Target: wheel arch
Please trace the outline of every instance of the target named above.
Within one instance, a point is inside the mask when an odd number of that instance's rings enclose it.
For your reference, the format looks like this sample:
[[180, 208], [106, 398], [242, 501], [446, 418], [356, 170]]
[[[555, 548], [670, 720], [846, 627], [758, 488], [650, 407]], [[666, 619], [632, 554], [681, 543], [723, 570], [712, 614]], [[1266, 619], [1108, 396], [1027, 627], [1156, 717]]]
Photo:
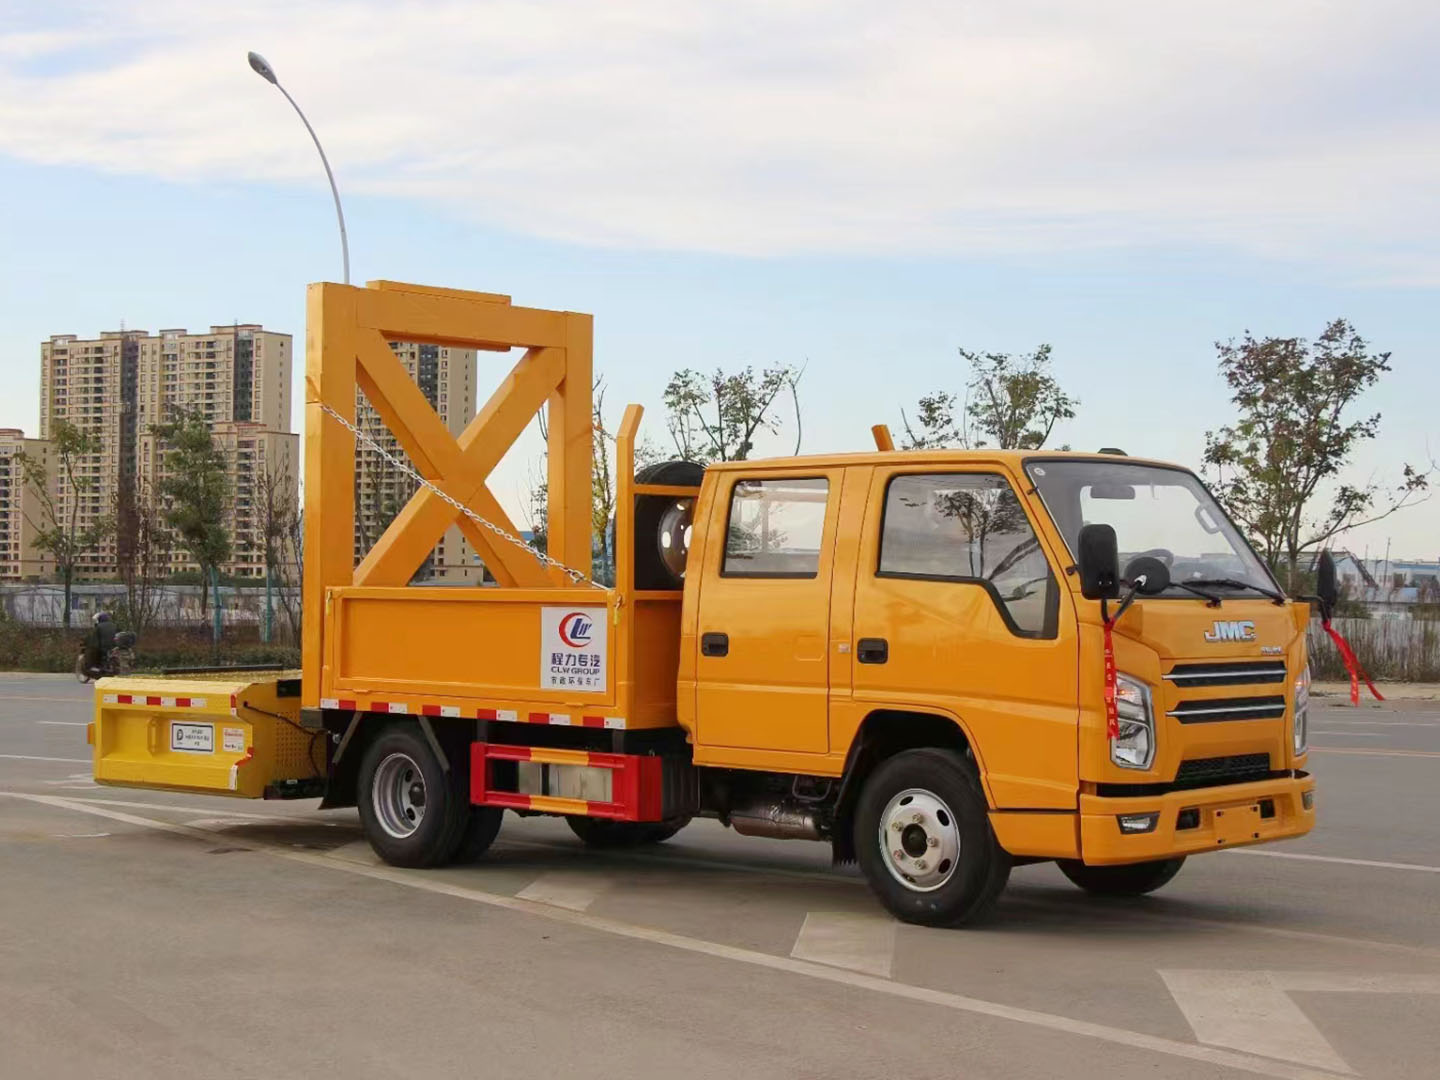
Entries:
[[866, 779], [881, 762], [904, 750], [927, 748], [949, 749], [961, 754], [975, 763], [988, 804], [993, 805], [985, 780], [983, 763], [971, 737], [958, 717], [944, 712], [903, 708], [876, 708], [865, 717], [851, 741], [837, 799], [831, 835], [833, 858], [837, 864], [856, 860], [851, 824], [860, 792]]
[[360, 712], [326, 711], [325, 730], [329, 734], [326, 789], [320, 809], [356, 806], [361, 762], [369, 745], [386, 731], [406, 727], [421, 731], [429, 742], [441, 752], [439, 756], [448, 770], [461, 770], [468, 778], [470, 756], [469, 744], [474, 740], [474, 733], [453, 722], [439, 724], [431, 717]]

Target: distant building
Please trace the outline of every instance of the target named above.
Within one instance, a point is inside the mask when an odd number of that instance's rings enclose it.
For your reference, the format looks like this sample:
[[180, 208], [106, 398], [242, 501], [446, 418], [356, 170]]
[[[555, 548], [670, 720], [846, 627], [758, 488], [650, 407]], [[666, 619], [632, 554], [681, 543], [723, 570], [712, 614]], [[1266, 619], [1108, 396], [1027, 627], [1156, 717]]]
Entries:
[[[1365, 605], [1373, 614], [1385, 617], [1409, 617], [1418, 604], [1440, 604], [1440, 560], [1432, 561], [1404, 559], [1366, 559], [1342, 548], [1331, 552], [1336, 564], [1337, 580], [1345, 598]], [[1312, 569], [1318, 553], [1311, 562]]]
[[[82, 461], [77, 472], [88, 481], [86, 493], [78, 496], [61, 484], [56, 489], [64, 514], [74, 505], [77, 524], [83, 529], [114, 512], [117, 497], [140, 477], [153, 479], [159, 475], [158, 452], [149, 430], [181, 409], [198, 411], [210, 422], [232, 463], [231, 480], [236, 496], [232, 525], [237, 541], [237, 558], [221, 572], [248, 575], [255, 571], [249, 540], [256, 533], [255, 504], [246, 505], [240, 491], [259, 482], [253, 470], [262, 461], [289, 461], [287, 497], [293, 507], [298, 494], [295, 437], [291, 433], [292, 336], [251, 324], [212, 325], [208, 332], [117, 330], [89, 339], [57, 334], [41, 344], [40, 438], [50, 438], [61, 420], [97, 436], [102, 448]], [[79, 563], [76, 576], [90, 580], [113, 577], [118, 572], [115, 541], [112, 537]], [[247, 443], [262, 442], [274, 451], [242, 454], [235, 425], [245, 425]]]
[[38, 530], [48, 524], [40, 493], [25, 482], [20, 454], [26, 454], [45, 465], [48, 471], [50, 463], [50, 442], [40, 439], [28, 438], [17, 428], [0, 429], [0, 580], [9, 581], [33, 580], [52, 574], [56, 568], [53, 556], [36, 548], [34, 542]]
[[[392, 350], [452, 435], [458, 436], [476, 413], [476, 350], [424, 344], [390, 342]], [[357, 440], [356, 455], [355, 558], [358, 564], [418, 488], [416, 481]], [[452, 583], [481, 583], [482, 569], [473, 550], [457, 526], [449, 527], [416, 577]], [[357, 390], [357, 426], [402, 460], [406, 459], [398, 443], [363, 395]]]

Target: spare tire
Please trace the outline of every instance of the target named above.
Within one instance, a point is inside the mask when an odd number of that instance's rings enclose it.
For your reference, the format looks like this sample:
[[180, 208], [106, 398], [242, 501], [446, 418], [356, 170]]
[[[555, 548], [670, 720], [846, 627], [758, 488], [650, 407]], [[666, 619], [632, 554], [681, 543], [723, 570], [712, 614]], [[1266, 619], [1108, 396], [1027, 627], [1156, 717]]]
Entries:
[[[641, 590], [669, 590], [683, 587], [694, 498], [652, 495], [636, 495], [634, 510], [634, 588]], [[699, 487], [706, 468], [698, 463], [682, 459], [651, 464], [638, 470], [635, 478], [636, 484], [649, 484]]]

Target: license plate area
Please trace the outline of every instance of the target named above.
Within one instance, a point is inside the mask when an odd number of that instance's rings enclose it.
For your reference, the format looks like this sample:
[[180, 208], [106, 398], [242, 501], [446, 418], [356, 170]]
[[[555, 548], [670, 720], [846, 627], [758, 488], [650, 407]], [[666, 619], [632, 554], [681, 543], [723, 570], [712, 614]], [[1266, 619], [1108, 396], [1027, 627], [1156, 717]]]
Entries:
[[1261, 806], [1259, 802], [1245, 804], [1238, 804], [1215, 809], [1212, 813], [1212, 831], [1217, 846], [1236, 844], [1258, 839], [1261, 833]]

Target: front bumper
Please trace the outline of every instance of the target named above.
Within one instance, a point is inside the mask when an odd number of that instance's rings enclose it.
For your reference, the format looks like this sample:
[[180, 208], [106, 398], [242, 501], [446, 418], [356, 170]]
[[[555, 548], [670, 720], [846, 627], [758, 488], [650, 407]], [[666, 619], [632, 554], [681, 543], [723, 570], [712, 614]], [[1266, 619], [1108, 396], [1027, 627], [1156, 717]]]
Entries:
[[[1312, 775], [1297, 771], [1293, 776], [1242, 784], [1172, 792], [1154, 796], [1119, 798], [1084, 795], [1080, 796], [1080, 837], [1082, 862], [1092, 865], [1119, 864], [1155, 860], [1300, 836], [1309, 832], [1316, 821], [1312, 794], [1310, 808], [1305, 807], [1305, 795], [1316, 787]], [[1155, 830], [1146, 833], [1122, 834], [1117, 815], [1159, 813]], [[1195, 827], [1178, 828], [1183, 811], [1194, 811]]]

